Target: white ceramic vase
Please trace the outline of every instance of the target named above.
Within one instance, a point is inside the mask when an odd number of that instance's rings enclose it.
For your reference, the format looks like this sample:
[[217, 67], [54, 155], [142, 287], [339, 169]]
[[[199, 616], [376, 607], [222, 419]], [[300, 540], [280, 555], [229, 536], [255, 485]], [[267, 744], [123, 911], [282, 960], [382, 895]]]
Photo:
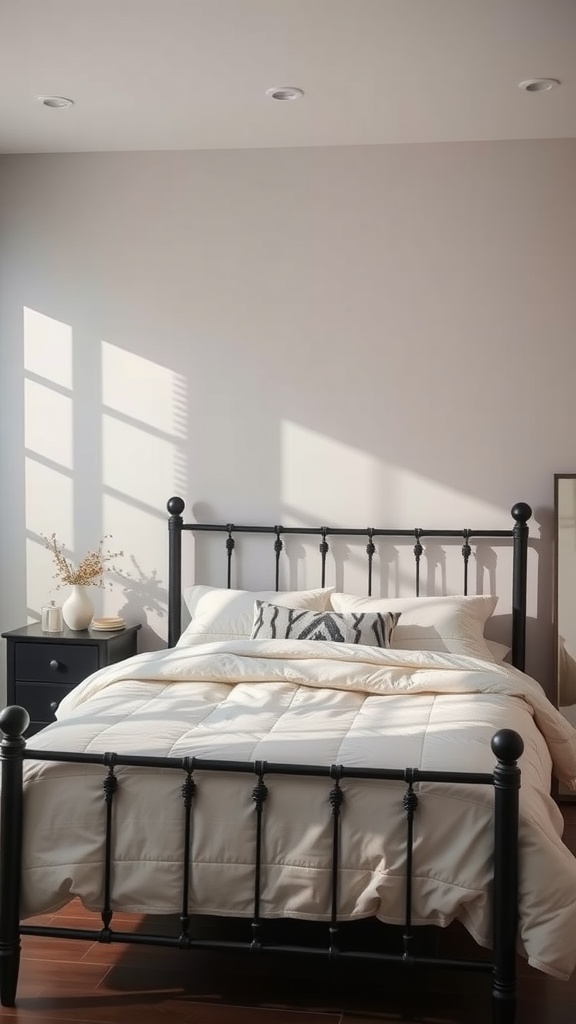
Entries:
[[80, 585], [72, 585], [71, 592], [62, 605], [62, 613], [64, 621], [70, 630], [83, 630], [87, 628], [92, 620], [94, 612], [94, 606], [87, 592], [87, 587]]

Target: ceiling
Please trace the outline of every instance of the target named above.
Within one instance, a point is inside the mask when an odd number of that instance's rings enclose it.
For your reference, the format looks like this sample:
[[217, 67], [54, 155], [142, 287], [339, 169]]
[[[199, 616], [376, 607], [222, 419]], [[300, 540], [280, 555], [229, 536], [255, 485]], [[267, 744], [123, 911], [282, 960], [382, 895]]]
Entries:
[[[0, 0], [0, 153], [254, 148], [576, 137], [576, 0]], [[557, 77], [563, 84], [550, 92], [526, 93], [517, 84], [535, 77]], [[277, 102], [266, 96], [267, 88], [296, 85], [306, 92], [299, 101]], [[75, 106], [56, 110], [42, 105], [34, 97], [49, 94], [73, 98]]]

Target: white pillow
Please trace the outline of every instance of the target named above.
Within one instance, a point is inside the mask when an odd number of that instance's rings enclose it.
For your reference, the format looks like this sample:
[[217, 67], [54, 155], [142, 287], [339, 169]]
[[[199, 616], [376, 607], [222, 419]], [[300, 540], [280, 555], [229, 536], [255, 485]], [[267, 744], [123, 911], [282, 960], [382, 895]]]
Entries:
[[330, 598], [333, 588], [321, 588], [303, 591], [263, 591], [257, 592], [219, 588], [202, 585], [195, 585], [184, 590], [184, 600], [191, 616], [191, 621], [180, 637], [176, 646], [187, 646], [208, 642], [251, 638], [255, 599], [280, 604], [285, 607], [318, 611], [330, 609]]
[[511, 652], [511, 648], [508, 646], [498, 642], [490, 640], [485, 640], [494, 661], [500, 663], [504, 662], [506, 658]]
[[495, 661], [484, 637], [484, 625], [495, 609], [498, 598], [493, 596], [456, 596], [413, 598], [364, 598], [334, 592], [331, 596], [331, 607], [338, 612], [347, 612], [355, 610], [401, 612], [401, 618], [394, 631], [392, 645], [395, 649], [437, 651], [465, 655], [491, 661]]

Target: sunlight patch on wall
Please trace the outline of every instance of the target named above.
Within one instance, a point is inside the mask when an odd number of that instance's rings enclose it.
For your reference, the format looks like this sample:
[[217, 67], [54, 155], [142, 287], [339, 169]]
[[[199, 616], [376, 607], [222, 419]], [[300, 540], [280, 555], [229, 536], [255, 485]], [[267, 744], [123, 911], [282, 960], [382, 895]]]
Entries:
[[402, 467], [386, 465], [386, 480], [389, 502], [384, 497], [382, 501], [384, 515], [389, 515], [390, 505], [397, 522], [410, 520], [417, 516], [421, 527], [432, 529], [450, 527], [496, 529], [507, 528], [506, 515], [508, 511], [492, 503], [445, 485], [431, 477], [414, 473]]
[[282, 469], [282, 505], [286, 512], [285, 525], [311, 525], [315, 523], [337, 526], [368, 525], [375, 477], [378, 471], [378, 461], [372, 456], [353, 447], [292, 422], [284, 421], [281, 426], [280, 457]]
[[506, 528], [506, 517], [508, 510], [446, 485], [434, 479], [432, 465], [430, 475], [413, 473], [395, 462], [396, 448], [393, 436], [383, 434], [379, 444], [372, 435], [369, 440], [370, 448], [381, 448], [379, 457], [291, 421], [281, 423], [282, 497], [283, 506], [296, 522], [330, 521], [331, 525], [398, 527], [417, 526], [430, 528], [463, 527]]
[[[374, 484], [378, 471], [378, 462], [374, 457], [342, 442], [292, 422], [286, 421], [281, 424], [280, 445], [282, 504], [281, 522], [285, 525], [348, 527], [362, 528], [373, 524], [370, 513]], [[349, 545], [342, 539], [330, 538], [326, 567], [326, 584], [342, 589], [347, 585], [359, 593], [366, 593], [366, 576], [365, 540]], [[285, 539], [284, 561], [289, 565], [289, 588], [317, 586], [321, 583], [321, 564], [318, 550], [320, 537]]]
[[187, 391], [185, 379], [167, 368], [103, 341], [102, 346], [102, 397], [104, 409], [102, 421], [103, 467], [103, 485], [156, 509], [164, 510], [167, 499], [174, 493], [186, 492]]
[[101, 434], [103, 531], [112, 535], [125, 552], [122, 566], [129, 578], [119, 580], [111, 577], [112, 588], [104, 592], [104, 608], [109, 614], [119, 613], [128, 621], [145, 621], [147, 626], [141, 638], [145, 649], [155, 645], [155, 641], [166, 636], [167, 591], [166, 587], [168, 542], [166, 501], [174, 494], [186, 494], [187, 391], [185, 378], [166, 367], [107, 342], [101, 342], [102, 401]]
[[54, 319], [28, 307], [23, 308], [24, 327], [24, 364], [27, 371], [68, 389], [72, 389], [72, 329], [70, 325]]
[[73, 505], [73, 483], [69, 474], [60, 472], [30, 458], [26, 462], [25, 478], [26, 492], [26, 524], [28, 532], [38, 535], [55, 532], [59, 538], [66, 541], [67, 546], [72, 546], [74, 538]]
[[38, 614], [31, 618], [37, 618], [42, 605], [52, 600], [61, 603], [67, 593], [66, 589], [56, 591], [57, 580], [53, 578], [55, 569], [52, 557], [41, 539], [41, 535], [55, 533], [59, 539], [65, 539], [68, 545], [72, 545], [74, 536], [73, 513], [73, 485], [70, 476], [38, 462], [31, 458], [27, 458], [25, 467], [26, 521], [27, 532], [26, 551], [27, 606]]
[[102, 458], [104, 487], [125, 494], [127, 498], [149, 506], [151, 510], [165, 508], [167, 498], [171, 496], [174, 487], [175, 467], [173, 442], [149, 433], [144, 429], [123, 422], [105, 413], [102, 418]]
[[[512, 529], [514, 523], [508, 511], [446, 486], [430, 477], [413, 473], [395, 464], [393, 438], [382, 437], [382, 459], [289, 420], [281, 424], [282, 522], [286, 525], [323, 525], [334, 527], [400, 529]], [[377, 552], [373, 562], [372, 594], [376, 596], [410, 596], [415, 593], [416, 573], [413, 549], [414, 541], [408, 538], [397, 542], [376, 539]], [[422, 542], [424, 549], [420, 569], [420, 595], [463, 593], [464, 581], [460, 539], [455, 539], [447, 544], [429, 537]], [[511, 593], [511, 542], [507, 540], [502, 544], [486, 545], [473, 554], [469, 564], [468, 593], [501, 593], [499, 611], [509, 609]], [[367, 538], [349, 541], [329, 537], [326, 583], [359, 595], [367, 592]], [[298, 585], [317, 586], [317, 579], [303, 579], [299, 568]]]
[[[186, 436], [185, 394], [183, 379], [168, 368], [111, 344], [102, 342], [102, 403], [110, 410], [116, 411], [128, 418], [139, 421], [144, 426], [182, 438]], [[182, 401], [175, 400], [180, 388], [182, 392]]]
[[109, 533], [112, 549], [126, 552], [119, 566], [128, 578], [119, 581], [110, 573], [111, 589], [93, 591], [97, 611], [122, 612], [128, 621], [146, 623], [141, 635], [146, 650], [166, 632], [166, 595], [164, 579], [167, 561], [167, 499], [173, 494], [186, 493], [187, 390], [185, 378], [163, 366], [96, 338], [89, 329], [72, 332], [72, 327], [30, 308], [24, 308], [24, 378], [26, 459], [27, 605], [32, 619], [38, 619], [41, 605], [51, 598], [64, 599], [65, 591], [54, 592], [54, 564], [41, 536], [54, 532], [76, 561], [76, 545], [79, 557]]
[[72, 420], [72, 399], [34, 380], [25, 380], [25, 446], [28, 451], [66, 468], [71, 469], [73, 464]]
[[166, 635], [167, 605], [168, 513], [161, 519], [150, 515], [147, 511], [133, 507], [121, 498], [105, 495], [103, 501], [103, 513], [106, 531], [121, 542], [124, 554], [122, 558], [116, 559], [122, 575], [109, 574], [103, 596], [104, 614], [119, 614], [129, 622], [142, 622], [145, 615], [147, 626], [160, 636]]
[[[386, 465], [385, 470], [386, 476], [381, 485], [379, 503], [386, 526], [417, 526], [423, 529], [505, 529], [513, 529], [514, 523], [509, 508], [503, 509], [493, 503], [445, 485], [430, 477], [414, 473], [401, 467]], [[510, 538], [500, 542], [496, 541], [475, 547], [469, 563], [468, 593], [489, 593], [499, 595], [498, 613], [507, 612], [511, 605], [512, 577], [512, 544]], [[445, 545], [428, 538], [424, 543], [425, 551], [421, 571], [421, 592], [423, 596], [439, 593], [457, 593], [463, 591], [463, 577], [461, 573], [460, 542]], [[406, 581], [404, 569], [397, 587], [401, 590]]]

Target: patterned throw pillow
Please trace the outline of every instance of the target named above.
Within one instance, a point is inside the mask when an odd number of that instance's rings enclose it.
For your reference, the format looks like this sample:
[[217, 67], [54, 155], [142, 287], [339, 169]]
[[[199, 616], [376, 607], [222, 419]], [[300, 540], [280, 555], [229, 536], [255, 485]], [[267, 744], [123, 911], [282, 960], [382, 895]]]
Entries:
[[294, 609], [256, 600], [254, 607], [254, 621], [251, 635], [251, 639], [284, 639], [319, 640], [363, 644], [385, 648], [389, 648], [393, 631], [400, 617], [400, 613], [362, 612], [338, 613], [331, 611], [316, 612]]

